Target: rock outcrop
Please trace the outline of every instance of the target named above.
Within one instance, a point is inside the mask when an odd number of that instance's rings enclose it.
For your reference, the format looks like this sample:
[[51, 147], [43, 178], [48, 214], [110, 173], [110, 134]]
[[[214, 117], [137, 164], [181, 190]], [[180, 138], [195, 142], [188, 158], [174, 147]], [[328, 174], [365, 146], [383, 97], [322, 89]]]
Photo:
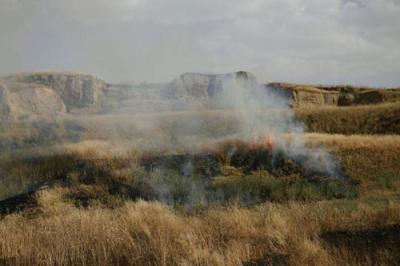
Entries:
[[229, 87], [229, 84], [233, 82], [239, 83], [242, 87], [254, 87], [257, 83], [256, 77], [249, 72], [239, 71], [239, 72], [224, 74], [210, 74], [188, 73], [183, 74], [168, 85], [164, 92], [164, 96], [171, 98], [185, 98], [204, 102], [208, 102], [223, 92], [225, 88]]
[[49, 119], [55, 118], [59, 114], [66, 113], [81, 109], [97, 109], [102, 106], [104, 95], [108, 87], [106, 83], [92, 76], [88, 75], [64, 73], [48, 73], [21, 74], [9, 76], [0, 81], [0, 122], [21, 121], [29, 121], [40, 118]]
[[4, 121], [3, 120], [7, 121], [10, 112], [9, 107], [7, 103], [8, 95], [7, 89], [4, 83], [0, 80], [0, 122]]
[[5, 106], [8, 110], [8, 120], [12, 121], [31, 120], [41, 117], [46, 118], [54, 118], [57, 114], [66, 112], [65, 106], [62, 100], [58, 94], [50, 88], [34, 84], [14, 84], [9, 87], [5, 101]]
[[267, 88], [285, 97], [289, 98], [292, 106], [295, 107], [300, 107], [313, 106], [324, 105], [337, 106], [339, 101], [340, 93], [336, 91], [331, 91], [320, 89], [310, 86], [300, 85], [285, 83], [271, 83], [267, 85]]
[[59, 73], [47, 72], [45, 73], [21, 74], [6, 78], [7, 81], [21, 83], [35, 84], [44, 86], [52, 89], [62, 98], [68, 112], [74, 109], [81, 108], [99, 107], [101, 105], [104, 94], [108, 87], [107, 83], [89, 75], [65, 73]]
[[82, 113], [86, 114], [111, 113], [138, 113], [215, 108], [229, 108], [247, 99], [251, 100], [256, 98], [261, 102], [267, 102], [276, 100], [263, 89], [279, 95], [293, 107], [334, 106], [345, 106], [400, 101], [400, 89], [375, 89], [343, 85], [333, 86], [309, 85], [285, 83], [272, 83], [265, 85], [258, 84], [254, 75], [248, 72], [241, 71], [227, 74], [209, 74], [189, 73], [183, 74], [168, 84], [149, 84], [126, 86], [116, 85], [112, 86], [90, 75], [67, 73], [48, 72], [13, 75], [0, 79], [0, 122], [22, 121], [27, 122], [39, 119], [48, 119], [52, 120], [61, 114], [71, 114]]

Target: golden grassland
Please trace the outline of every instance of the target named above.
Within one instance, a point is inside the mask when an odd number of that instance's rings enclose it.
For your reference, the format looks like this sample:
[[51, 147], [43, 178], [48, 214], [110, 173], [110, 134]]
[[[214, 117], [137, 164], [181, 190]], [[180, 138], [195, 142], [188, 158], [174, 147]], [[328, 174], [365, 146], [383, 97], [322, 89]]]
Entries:
[[[323, 133], [307, 133], [303, 136], [307, 147], [324, 147], [335, 155], [358, 192], [341, 198], [328, 196], [315, 189], [316, 185], [292, 176], [280, 179], [261, 172], [245, 174], [243, 169], [224, 166], [224, 173], [216, 177], [212, 185], [230, 189], [241, 186], [245, 189], [264, 188], [277, 192], [266, 197], [267, 201], [245, 204], [236, 199], [209, 206], [195, 206], [189, 210], [151, 200], [147, 201], [129, 197], [125, 190], [146, 173], [137, 167], [137, 160], [146, 155], [146, 151], [137, 153], [129, 142], [106, 140], [110, 132], [95, 132], [98, 127], [95, 120], [89, 137], [98, 134], [99, 138], [81, 138], [78, 125], [65, 123], [55, 126], [31, 128], [16, 124], [7, 129], [0, 128], [0, 146], [12, 149], [35, 143], [22, 159], [12, 155], [1, 155], [0, 160], [0, 199], [25, 191], [34, 182], [66, 179], [65, 184], [56, 183], [48, 188], [36, 192], [36, 206], [0, 217], [0, 265], [212, 265], [393, 265], [400, 261], [400, 138], [399, 103], [366, 106], [295, 109], [296, 116], [307, 125], [309, 131]], [[195, 116], [205, 126], [179, 128], [186, 133], [204, 133], [203, 139], [209, 139], [210, 127], [217, 137], [235, 130], [235, 115], [219, 112], [170, 113], [166, 124], [159, 126], [160, 134], [171, 135], [177, 125], [184, 124]], [[147, 128], [142, 129], [122, 128], [118, 134], [144, 134]], [[76, 133], [82, 141], [76, 142], [74, 134], [66, 144], [64, 134]], [[37, 136], [41, 137], [46, 146], [36, 146]], [[182, 145], [178, 153], [194, 147]], [[60, 144], [50, 143], [48, 139], [63, 140]], [[206, 143], [199, 143], [197, 149], [208, 148]], [[325, 186], [336, 192], [337, 188], [329, 183]], [[110, 117], [108, 130], [113, 131], [113, 124]], [[162, 154], [165, 150], [160, 149], [152, 154]], [[88, 200], [87, 204], [81, 204], [81, 199]], [[161, 143], [172, 140], [160, 138]], [[290, 139], [291, 135], [281, 136]], [[187, 183], [177, 184], [184, 187]]]
[[[101, 140], [89, 140], [76, 143], [58, 145], [50, 147], [46, 146], [45, 151], [35, 149], [30, 153], [37, 156], [35, 160], [21, 159], [11, 156], [2, 156], [0, 162], [3, 176], [1, 180], [0, 200], [24, 191], [28, 185], [35, 181], [56, 179], [62, 176], [72, 176], [84, 170], [77, 170], [81, 167], [86, 167], [84, 174], [92, 179], [98, 179], [100, 174], [102, 179], [107, 179], [119, 176], [123, 173], [124, 177], [117, 177], [123, 180], [130, 180], [134, 179], [136, 162], [142, 156], [152, 156], [166, 152], [161, 150], [150, 152], [136, 152], [129, 143], [118, 143]], [[338, 158], [347, 175], [357, 182], [361, 193], [377, 193], [381, 190], [395, 192], [400, 188], [400, 135], [340, 135], [312, 133], [302, 135], [307, 146], [312, 147], [324, 147]], [[197, 151], [201, 151], [201, 146], [216, 154], [220, 159], [220, 163], [224, 163], [224, 156], [215, 147], [222, 146], [211, 143], [211, 150], [209, 144], [198, 143]], [[236, 176], [228, 176], [230, 181], [237, 180], [231, 177], [241, 177], [241, 171], [236, 171]], [[184, 147], [174, 152], [185, 153]], [[292, 135], [286, 135], [281, 138], [291, 139]], [[193, 146], [189, 149], [193, 152]]]
[[[68, 146], [69, 157], [57, 156], [48, 161], [39, 169], [17, 162], [9, 169], [13, 175], [39, 177], [50, 173], [59, 174], [66, 169], [74, 169], [79, 165], [85, 168], [86, 179], [94, 178], [94, 183], [77, 183], [74, 171], [68, 177], [71, 182], [69, 186], [58, 186], [37, 192], [37, 207], [4, 216], [0, 222], [0, 264], [89, 265], [258, 265], [367, 265], [385, 265], [398, 263], [400, 252], [397, 241], [378, 234], [385, 228], [394, 234], [399, 234], [400, 214], [400, 136], [394, 135], [337, 135], [312, 133], [304, 136], [307, 145], [315, 147], [322, 145], [338, 156], [347, 174], [358, 183], [361, 193], [355, 198], [308, 200], [304, 201], [284, 200], [247, 206], [235, 201], [205, 208], [194, 208], [189, 211], [154, 201], [133, 201], [109, 196], [106, 187], [109, 178], [124, 182], [135, 179], [134, 172], [126, 168], [139, 156], [133, 153], [120, 157], [112, 154], [107, 157], [103, 149], [108, 150], [111, 144], [97, 141], [85, 142], [85, 150], [79, 145]], [[368, 249], [358, 241], [348, 242], [334, 237], [343, 233], [347, 236], [360, 235], [361, 241], [370, 243]], [[77, 204], [74, 198], [82, 194], [93, 197], [87, 208]], [[224, 177], [229, 181], [236, 180], [235, 173]], [[92, 150], [99, 148], [100, 156]], [[93, 164], [87, 162], [96, 157]]]
[[[400, 187], [400, 135], [352, 135], [334, 134], [312, 133], [301, 134], [307, 147], [323, 147], [334, 154], [339, 160], [348, 175], [353, 179], [360, 182], [362, 188], [366, 191], [370, 189], [376, 190], [380, 188], [387, 189], [391, 187], [394, 192]], [[129, 156], [128, 150], [123, 150], [130, 145], [119, 148], [115, 145], [109, 142], [96, 140], [98, 141], [85, 141], [81, 143], [65, 145], [67, 151], [80, 154], [85, 154], [88, 150], [92, 150], [96, 148], [96, 156], [105, 157], [110, 156], [110, 147], [114, 147], [118, 151], [116, 156]], [[282, 136], [283, 138], [290, 139], [291, 134]]]
[[[191, 111], [183, 111], [130, 115], [102, 115], [66, 117], [54, 122], [42, 121], [31, 124], [17, 123], [12, 123], [0, 126], [0, 151], [31, 148], [52, 145], [59, 143], [74, 143], [85, 140], [115, 140], [121, 142], [128, 141], [128, 147], [133, 143], [141, 148], [150, 146], [155, 147], [177, 147], [191, 143], [205, 142], [211, 139], [221, 139], [238, 133], [245, 125], [249, 115], [238, 112], [222, 110], [193, 110]], [[303, 124], [307, 132], [350, 135], [355, 134], [373, 134], [388, 135], [400, 133], [400, 102], [390, 103], [344, 107], [322, 107], [298, 108], [294, 109], [294, 117]], [[268, 112], [256, 112], [260, 123], [264, 121], [269, 124], [274, 123], [272, 119], [277, 115], [283, 120], [292, 118], [292, 112], [286, 109], [275, 109]]]
[[[222, 137], [234, 133], [244, 126], [243, 124], [249, 115], [238, 111], [216, 110], [194, 110], [190, 111], [182, 111], [135, 115], [136, 121], [142, 121], [132, 126], [132, 115], [102, 115], [89, 118], [82, 117], [78, 120], [71, 120], [67, 123], [76, 123], [84, 126], [88, 137], [129, 137], [133, 134], [144, 137], [148, 136], [149, 132], [170, 136], [172, 132], [179, 135], [188, 135], [192, 134], [209, 138]], [[294, 108], [294, 119], [303, 124], [307, 132], [350, 135], [355, 134], [400, 134], [400, 102], [386, 103], [343, 107], [331, 106]], [[270, 117], [277, 116], [291, 118], [292, 112], [286, 108], [280, 108], [267, 111], [252, 111], [254, 116], [256, 113], [261, 124], [264, 120], [271, 124]], [[117, 122], [127, 126], [121, 127]], [[116, 127], [119, 129], [116, 134]]]
[[316, 132], [336, 134], [396, 134], [400, 133], [400, 102], [396, 102], [394, 103], [390, 103], [371, 105], [365, 105], [345, 107], [325, 107], [299, 108], [295, 110], [295, 114], [296, 118], [303, 122], [309, 132]]
[[245, 208], [234, 204], [222, 207], [210, 208], [200, 213], [188, 215], [156, 202], [126, 202], [120, 207], [110, 209], [94, 206], [87, 209], [80, 209], [62, 200], [62, 195], [66, 193], [65, 189], [55, 188], [49, 191], [43, 191], [38, 194], [39, 214], [20, 213], [6, 216], [0, 223], [0, 257], [3, 261], [17, 264], [120, 265], [242, 265], [247, 263], [252, 266], [257, 262], [269, 263], [277, 265], [338, 265], [385, 264], [394, 263], [399, 255], [391, 253], [391, 246], [383, 246], [377, 251], [356, 251], [347, 246], [335, 246], [321, 238], [324, 233], [341, 230], [354, 231], [398, 224], [400, 220], [400, 205], [398, 201], [380, 202], [374, 201], [378, 208], [369, 202], [340, 200], [311, 203], [302, 203], [290, 202], [282, 204], [266, 203], [250, 208]]
[[400, 192], [400, 135], [353, 135], [349, 136], [343, 135], [319, 134], [314, 133], [305, 135], [306, 143], [312, 146], [319, 145], [323, 145], [332, 152], [339, 158], [341, 164], [349, 176], [360, 183], [362, 188], [363, 193], [375, 193], [379, 190], [387, 190]]

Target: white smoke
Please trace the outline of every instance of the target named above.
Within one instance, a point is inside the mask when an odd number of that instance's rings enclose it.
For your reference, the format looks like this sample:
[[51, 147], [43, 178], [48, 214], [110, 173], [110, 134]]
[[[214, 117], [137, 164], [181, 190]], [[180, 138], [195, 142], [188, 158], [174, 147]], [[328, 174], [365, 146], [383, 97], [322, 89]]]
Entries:
[[[294, 111], [290, 106], [291, 99], [283, 96], [272, 89], [258, 83], [254, 80], [248, 80], [246, 75], [238, 75], [237, 73], [235, 78], [229, 77], [224, 80], [223, 87], [223, 92], [217, 101], [219, 105], [237, 113], [241, 125], [238, 136], [243, 140], [256, 142], [261, 139], [270, 138], [274, 143], [275, 148], [274, 151], [284, 152], [286, 156], [295, 160], [299, 160], [311, 171], [328, 175], [332, 177], [342, 177], [342, 173], [339, 162], [327, 151], [323, 147], [315, 148], [307, 148], [303, 140], [304, 126], [294, 118]], [[290, 134], [290, 138], [284, 137]]]

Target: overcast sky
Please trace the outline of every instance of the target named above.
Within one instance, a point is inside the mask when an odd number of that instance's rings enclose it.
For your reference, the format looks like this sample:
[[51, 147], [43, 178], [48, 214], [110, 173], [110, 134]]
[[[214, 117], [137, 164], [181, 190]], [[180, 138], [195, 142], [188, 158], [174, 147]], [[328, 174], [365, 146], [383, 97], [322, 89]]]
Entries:
[[64, 70], [93, 74], [108, 81], [168, 81], [184, 72], [212, 72], [219, 73], [240, 70], [254, 71], [262, 80], [331, 84], [336, 83], [348, 83], [360, 85], [400, 86], [400, 0], [185, 0], [0, 0], [0, 75], [23, 71]]

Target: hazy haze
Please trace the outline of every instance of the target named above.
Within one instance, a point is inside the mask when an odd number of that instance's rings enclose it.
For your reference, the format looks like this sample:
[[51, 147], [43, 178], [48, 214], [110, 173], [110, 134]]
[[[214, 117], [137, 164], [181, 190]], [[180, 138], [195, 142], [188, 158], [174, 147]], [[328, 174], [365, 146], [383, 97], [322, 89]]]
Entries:
[[67, 70], [94, 74], [108, 81], [168, 81], [184, 72], [225, 72], [237, 70], [252, 71], [265, 80], [317, 83], [346, 83], [385, 86], [400, 86], [400, 0], [250, 0], [246, 1], [232, 0], [211, 1], [165, 0], [12, 0], [0, 0], [0, 30], [1, 34], [0, 51], [0, 75], [24, 71], [51, 70]]

